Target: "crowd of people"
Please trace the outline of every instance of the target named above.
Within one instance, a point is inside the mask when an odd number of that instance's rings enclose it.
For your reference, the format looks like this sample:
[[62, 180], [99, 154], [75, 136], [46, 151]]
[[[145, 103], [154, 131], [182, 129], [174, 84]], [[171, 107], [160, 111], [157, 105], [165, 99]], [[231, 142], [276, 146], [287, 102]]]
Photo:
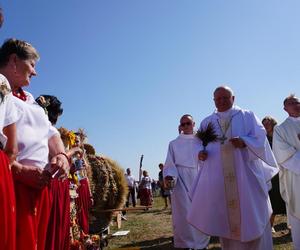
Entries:
[[210, 235], [219, 237], [222, 249], [229, 250], [266, 250], [273, 249], [272, 235], [274, 219], [277, 214], [287, 214], [287, 220], [291, 230], [294, 249], [300, 250], [300, 197], [296, 191], [300, 184], [300, 167], [299, 163], [300, 151], [300, 99], [293, 94], [285, 98], [283, 106], [289, 117], [279, 126], [275, 119], [269, 116], [265, 117], [261, 122], [253, 112], [239, 108], [234, 102], [234, 92], [227, 86], [221, 86], [215, 89], [213, 96], [216, 109], [213, 113], [202, 121], [196, 134], [193, 129], [195, 124], [191, 115], [187, 114], [180, 117], [179, 136], [174, 140], [170, 142], [163, 173], [165, 185], [171, 189], [172, 215], [175, 247], [189, 249], [207, 249]]
[[[179, 135], [176, 139], [170, 142], [165, 164], [160, 164], [159, 184], [166, 209], [171, 202], [175, 248], [204, 249], [208, 246], [211, 236], [219, 236], [223, 250], [245, 249], [266, 250], [273, 249], [272, 234], [274, 219], [277, 214], [287, 214], [295, 250], [300, 250], [300, 197], [297, 192], [300, 185], [300, 99], [293, 94], [285, 98], [283, 105], [288, 117], [284, 122], [278, 125], [275, 119], [269, 116], [260, 121], [254, 113], [234, 105], [234, 93], [228, 86], [220, 86], [213, 93], [216, 110], [202, 121], [200, 126], [201, 138], [194, 134], [195, 123], [192, 115], [186, 114], [180, 118]], [[39, 59], [39, 53], [30, 43], [17, 39], [7, 39], [0, 48], [0, 190], [0, 249], [15, 250], [60, 250], [71, 249], [77, 238], [89, 233], [88, 212], [93, 203], [92, 193], [87, 176], [88, 163], [84, 155], [84, 137], [82, 133], [69, 133], [64, 139], [62, 130], [57, 130], [54, 126], [62, 112], [61, 103], [55, 96], [43, 95], [36, 99], [22, 88], [29, 86], [31, 78], [37, 75], [35, 66]], [[144, 170], [136, 192], [136, 181], [128, 168], [126, 177], [129, 190], [126, 206], [131, 202], [135, 208], [137, 195], [142, 206], [151, 206], [153, 201], [152, 182], [148, 172]], [[72, 223], [78, 225], [78, 230], [70, 233]], [[4, 18], [0, 15], [1, 23]]]

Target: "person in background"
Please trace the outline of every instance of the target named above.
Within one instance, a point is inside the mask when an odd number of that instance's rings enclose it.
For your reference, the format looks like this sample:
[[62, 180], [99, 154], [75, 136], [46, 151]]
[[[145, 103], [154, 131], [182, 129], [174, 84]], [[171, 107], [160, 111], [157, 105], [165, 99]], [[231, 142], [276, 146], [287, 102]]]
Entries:
[[[274, 227], [273, 226], [276, 214], [277, 215], [282, 214], [286, 214], [286, 208], [285, 203], [280, 194], [279, 181], [279, 174], [276, 174], [271, 180], [272, 188], [269, 192], [269, 195], [272, 207], [273, 212], [270, 221], [272, 229], [273, 234], [274, 233], [276, 232]], [[267, 138], [269, 143], [272, 149], [272, 144], [274, 128], [277, 123], [277, 122], [274, 118], [270, 116], [267, 116], [263, 118], [262, 123], [267, 133]]]
[[192, 205], [188, 217], [188, 221], [199, 230], [206, 234], [220, 237], [222, 249], [227, 250], [237, 249], [242, 250], [272, 250], [273, 246], [270, 219], [272, 211], [268, 193], [268, 183], [278, 172], [277, 164], [266, 137], [265, 129], [257, 117], [251, 111], [245, 110], [233, 105], [235, 98], [232, 90], [227, 86], [219, 86], [213, 93], [216, 111], [201, 122], [200, 131], [206, 131], [210, 124], [215, 131], [216, 139], [200, 150], [198, 157], [202, 164], [191, 193]]
[[151, 186], [151, 179], [149, 176], [147, 171], [145, 170], [142, 172], [143, 176], [139, 185], [139, 189], [140, 205], [145, 206], [151, 206], [153, 201]]
[[79, 186], [77, 189], [78, 197], [76, 200], [78, 219], [79, 224], [82, 230], [85, 234], [89, 234], [89, 210], [93, 204], [93, 198], [91, 190], [87, 172], [89, 167], [87, 159], [85, 159], [85, 154], [83, 146], [86, 136], [82, 130], [74, 134], [76, 135], [74, 147], [76, 152], [77, 148], [79, 148], [82, 150], [82, 154], [78, 151], [72, 156], [73, 162], [73, 166], [75, 169], [75, 173], [77, 177], [79, 182]]
[[129, 202], [131, 197], [131, 199], [133, 208], [134, 207], [136, 206], [136, 198], [135, 185], [136, 181], [134, 176], [131, 173], [131, 169], [127, 167], [125, 177], [127, 182], [128, 188], [128, 194], [126, 203], [126, 207], [129, 207]]
[[[163, 176], [167, 187], [171, 187], [167, 182], [172, 181], [175, 185], [172, 184], [171, 200], [172, 206], [172, 216], [174, 240], [174, 247], [179, 248], [206, 249], [209, 243], [210, 237], [202, 233], [188, 223], [186, 218], [192, 203], [189, 194], [191, 190], [193, 182], [199, 170], [198, 165], [198, 154], [201, 145], [199, 139], [194, 136], [194, 129], [195, 123], [192, 116], [187, 113], [180, 118], [179, 125], [181, 132], [176, 139], [170, 142], [165, 163], [163, 167]], [[201, 213], [201, 208], [199, 207], [198, 212]]]
[[33, 97], [30, 93], [23, 90], [23, 87], [28, 86], [32, 77], [36, 75], [35, 65], [39, 58], [37, 50], [30, 44], [24, 41], [10, 38], [6, 40], [2, 45], [0, 49], [0, 73], [6, 77], [9, 82], [13, 95], [13, 101], [20, 115], [20, 119], [16, 122], [17, 134], [18, 154], [16, 160], [12, 164], [12, 169], [14, 181], [16, 198], [16, 240], [17, 244], [16, 249], [21, 250], [45, 250], [47, 228], [49, 220], [51, 205], [51, 198], [49, 192], [52, 176], [59, 178], [67, 178], [69, 170], [69, 159], [66, 154], [58, 132], [50, 123], [44, 111], [35, 101]]
[[158, 179], [159, 183], [161, 197], [164, 199], [165, 206], [164, 209], [167, 209], [168, 207], [168, 199], [171, 207], [171, 194], [170, 190], [166, 189], [164, 183], [163, 172], [164, 164], [160, 162], [159, 167], [160, 170], [158, 175], [159, 181]]
[[294, 249], [299, 250], [300, 248], [300, 197], [299, 193], [300, 185], [300, 98], [294, 95], [290, 95], [285, 98], [283, 103], [285, 112], [286, 110], [288, 117], [284, 122], [274, 128], [273, 141], [273, 150], [280, 168], [279, 178], [280, 184], [280, 192], [282, 197], [286, 204], [288, 217], [288, 222], [290, 223]]

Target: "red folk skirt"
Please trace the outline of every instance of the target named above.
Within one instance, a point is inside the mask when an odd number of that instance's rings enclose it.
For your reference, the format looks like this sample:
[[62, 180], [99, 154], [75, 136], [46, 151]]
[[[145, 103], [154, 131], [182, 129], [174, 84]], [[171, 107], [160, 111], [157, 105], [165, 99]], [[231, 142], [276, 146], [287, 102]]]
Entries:
[[16, 209], [15, 198], [14, 187], [11, 172], [9, 168], [9, 161], [7, 155], [0, 149], [0, 249], [11, 250], [16, 250], [16, 214], [15, 207]]
[[85, 234], [89, 234], [89, 210], [91, 206], [91, 202], [90, 195], [87, 178], [85, 178], [80, 180], [80, 185], [77, 190], [78, 196], [78, 198], [76, 198], [76, 203], [78, 219], [78, 222], [82, 230]]
[[139, 190], [140, 204], [140, 205], [147, 206], [148, 206], [152, 205], [153, 197], [152, 198], [152, 193], [150, 189], [142, 188]]
[[47, 232], [46, 246], [45, 249], [48, 250], [66, 250], [70, 248], [70, 203], [69, 184], [69, 180], [60, 181], [56, 178], [51, 181], [50, 190], [52, 198], [52, 204]]
[[17, 231], [16, 238], [17, 246], [16, 250], [44, 250], [45, 248], [47, 228], [49, 220], [50, 211], [51, 205], [51, 194], [48, 187], [46, 187], [40, 190], [32, 188], [23, 184], [19, 182], [15, 181], [16, 206], [17, 216], [16, 225]]

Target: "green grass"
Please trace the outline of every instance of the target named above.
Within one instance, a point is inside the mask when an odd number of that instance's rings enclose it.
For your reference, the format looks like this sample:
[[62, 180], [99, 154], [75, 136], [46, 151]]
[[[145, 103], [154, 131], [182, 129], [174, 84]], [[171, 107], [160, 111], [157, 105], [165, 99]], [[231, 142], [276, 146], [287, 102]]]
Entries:
[[[109, 243], [107, 249], [128, 249], [167, 250], [175, 249], [172, 243], [172, 233], [171, 210], [170, 208], [165, 210], [163, 201], [161, 197], [156, 197], [152, 208], [147, 211], [131, 211], [126, 214], [127, 221], [122, 221], [122, 226], [120, 230], [130, 230], [130, 233], [126, 236], [114, 237], [109, 239]], [[291, 237], [289, 232], [286, 228], [286, 220], [285, 216], [277, 216], [275, 222], [275, 228], [277, 232], [273, 236], [274, 250], [292, 250]], [[212, 238], [209, 247], [210, 250], [217, 250], [221, 249], [217, 238]], [[115, 224], [110, 227], [112, 233], [118, 231]]]

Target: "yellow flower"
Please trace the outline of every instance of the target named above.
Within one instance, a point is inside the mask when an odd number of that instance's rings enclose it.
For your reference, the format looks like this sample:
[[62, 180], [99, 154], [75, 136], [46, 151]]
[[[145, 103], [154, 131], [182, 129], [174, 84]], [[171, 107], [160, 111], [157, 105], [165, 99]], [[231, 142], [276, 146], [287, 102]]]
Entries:
[[75, 143], [76, 136], [74, 132], [73, 131], [69, 131], [68, 135], [69, 145], [72, 147]]

